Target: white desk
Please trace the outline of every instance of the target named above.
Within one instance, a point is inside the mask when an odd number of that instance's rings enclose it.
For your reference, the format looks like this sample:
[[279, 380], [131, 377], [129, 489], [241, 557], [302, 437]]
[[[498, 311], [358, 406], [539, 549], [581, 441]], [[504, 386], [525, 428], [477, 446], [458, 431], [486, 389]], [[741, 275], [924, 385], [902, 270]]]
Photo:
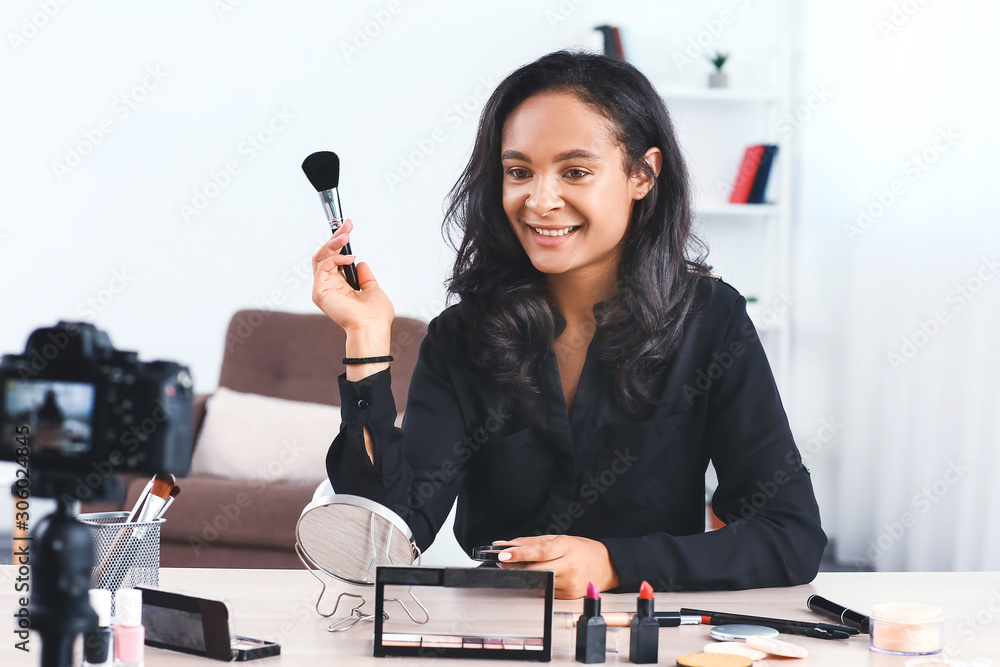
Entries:
[[[798, 587], [726, 592], [656, 593], [656, 608], [669, 611], [685, 607], [805, 620], [824, 620], [804, 608], [809, 594], [817, 593], [865, 613], [877, 602], [914, 601], [941, 606], [946, 614], [945, 637], [946, 653], [955, 659], [970, 661], [977, 657], [992, 658], [994, 667], [1000, 667], [1000, 573], [821, 573], [812, 584]], [[345, 633], [327, 633], [330, 621], [315, 614], [314, 606], [320, 584], [305, 570], [243, 570], [166, 568], [161, 571], [160, 586], [229, 599], [234, 610], [236, 629], [241, 635], [280, 642], [282, 655], [251, 662], [260, 667], [317, 667], [328, 665], [379, 667], [404, 664], [418, 666], [436, 662], [438, 667], [457, 667], [461, 664], [482, 667], [489, 662], [438, 658], [376, 658], [372, 656], [372, 623], [364, 623]], [[866, 634], [846, 640], [823, 640], [783, 635], [782, 639], [807, 647], [811, 656], [801, 661], [773, 659], [756, 664], [772, 667], [776, 665], [830, 666], [863, 665], [886, 667], [904, 666], [908, 658], [869, 652]], [[700, 651], [710, 640], [708, 625], [660, 629], [659, 665], [674, 665], [677, 656]], [[38, 666], [41, 644], [33, 633], [30, 656], [13, 649], [14, 635], [5, 629], [0, 647], [0, 666]], [[218, 662], [146, 647], [145, 666], [198, 665], [210, 667]], [[14, 590], [15, 566], [0, 566], [0, 612], [8, 620], [17, 600]], [[553, 664], [573, 664], [572, 632], [554, 625]], [[603, 595], [603, 611], [634, 611], [635, 595]], [[628, 663], [628, 630], [620, 632], [621, 654], [608, 654], [608, 663]], [[555, 611], [581, 611], [581, 600], [556, 600]]]

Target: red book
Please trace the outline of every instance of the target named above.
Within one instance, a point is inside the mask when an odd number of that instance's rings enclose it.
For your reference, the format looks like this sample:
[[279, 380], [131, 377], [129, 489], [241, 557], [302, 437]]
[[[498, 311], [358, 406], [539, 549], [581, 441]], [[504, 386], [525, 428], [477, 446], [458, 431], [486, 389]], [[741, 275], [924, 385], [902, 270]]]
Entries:
[[757, 171], [765, 151], [764, 145], [755, 145], [747, 148], [736, 178], [729, 202], [734, 203], [747, 203], [752, 189]]
[[621, 37], [619, 28], [616, 26], [612, 28], [616, 50], [618, 55], [619, 60], [625, 61], [626, 59], [624, 52], [623, 45]]

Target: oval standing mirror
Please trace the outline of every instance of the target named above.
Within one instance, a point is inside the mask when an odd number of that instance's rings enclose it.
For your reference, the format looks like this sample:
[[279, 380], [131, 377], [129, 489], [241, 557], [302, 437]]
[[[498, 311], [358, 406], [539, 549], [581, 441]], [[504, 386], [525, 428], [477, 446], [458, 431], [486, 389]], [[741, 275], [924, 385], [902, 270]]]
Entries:
[[[344, 595], [362, 600], [347, 617], [330, 626], [331, 631], [346, 630], [359, 621], [372, 618], [360, 611], [366, 600], [362, 595], [344, 591], [339, 595], [332, 611], [325, 613], [319, 609], [326, 590], [326, 583], [317, 571], [321, 571], [344, 583], [362, 586], [374, 586], [376, 567], [380, 565], [412, 565], [419, 557], [420, 553], [412, 538], [412, 533], [402, 518], [381, 504], [359, 496], [337, 494], [319, 497], [308, 504], [301, 513], [296, 526], [296, 551], [306, 568], [324, 585], [316, 604], [316, 612], [325, 617], [333, 616]], [[407, 615], [413, 617], [404, 605]]]

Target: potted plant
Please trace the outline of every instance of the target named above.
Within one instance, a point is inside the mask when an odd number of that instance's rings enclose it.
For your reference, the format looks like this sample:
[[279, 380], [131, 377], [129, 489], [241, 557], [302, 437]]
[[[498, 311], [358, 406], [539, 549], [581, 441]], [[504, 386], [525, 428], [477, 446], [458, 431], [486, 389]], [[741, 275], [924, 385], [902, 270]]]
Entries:
[[715, 71], [710, 74], [709, 79], [709, 88], [726, 88], [728, 84], [728, 73], [721, 71], [730, 54], [716, 51], [715, 56], [708, 59], [715, 67]]

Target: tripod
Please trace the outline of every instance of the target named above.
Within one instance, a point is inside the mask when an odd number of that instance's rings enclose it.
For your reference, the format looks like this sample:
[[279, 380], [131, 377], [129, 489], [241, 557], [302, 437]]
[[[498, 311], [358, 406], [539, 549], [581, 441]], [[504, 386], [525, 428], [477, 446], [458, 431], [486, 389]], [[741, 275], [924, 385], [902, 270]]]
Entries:
[[[96, 629], [98, 618], [90, 603], [88, 594], [94, 561], [91, 531], [73, 516], [72, 505], [75, 501], [71, 484], [76, 481], [75, 475], [36, 469], [32, 486], [39, 489], [35, 495], [57, 499], [57, 510], [38, 521], [31, 534], [31, 570], [29, 612], [31, 628], [39, 634], [42, 642], [41, 667], [73, 667], [72, 648], [77, 635]], [[112, 478], [105, 480], [105, 487], [99, 490], [97, 497], [111, 498], [123, 491], [121, 484]]]

